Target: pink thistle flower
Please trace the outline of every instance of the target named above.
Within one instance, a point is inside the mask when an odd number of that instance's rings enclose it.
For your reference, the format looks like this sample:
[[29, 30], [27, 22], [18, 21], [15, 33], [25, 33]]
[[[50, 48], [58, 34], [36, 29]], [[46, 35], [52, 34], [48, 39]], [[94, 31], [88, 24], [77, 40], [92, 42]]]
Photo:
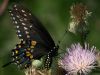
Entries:
[[72, 47], [67, 49], [67, 53], [64, 54], [64, 56], [59, 62], [60, 67], [61, 67], [67, 71], [68, 73], [68, 75], [77, 75], [79, 73], [80, 74], [84, 74], [85, 75], [92, 71], [92, 69], [95, 69], [96, 65], [95, 67], [96, 61], [96, 52], [95, 54], [96, 50], [96, 47], [93, 46], [92, 48], [89, 48], [89, 44], [85, 44], [85, 48], [84, 48], [79, 44], [73, 44], [70, 46]]

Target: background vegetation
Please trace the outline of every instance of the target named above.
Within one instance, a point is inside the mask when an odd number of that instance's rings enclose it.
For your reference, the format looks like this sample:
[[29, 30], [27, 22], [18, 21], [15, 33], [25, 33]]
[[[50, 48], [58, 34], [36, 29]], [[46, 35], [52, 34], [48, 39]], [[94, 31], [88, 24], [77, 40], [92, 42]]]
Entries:
[[[4, 13], [0, 16], [0, 75], [24, 75], [24, 73], [18, 69], [16, 65], [9, 65], [8, 67], [2, 68], [1, 67], [4, 64], [10, 60], [10, 52], [15, 46], [18, 41], [18, 39], [16, 35], [16, 32], [12, 23], [11, 22], [7, 9], [9, 9], [13, 3], [20, 3], [24, 5], [24, 6], [28, 8], [36, 15], [46, 28], [51, 35], [55, 42], [56, 43], [60, 40], [65, 31], [68, 27], [68, 26], [70, 19], [70, 13], [69, 15], [70, 6], [75, 3], [81, 2], [86, 5], [87, 5], [89, 9], [92, 13], [92, 15], [89, 19], [90, 33], [88, 36], [87, 40], [91, 45], [95, 45], [99, 50], [100, 48], [100, 0], [9, 0], [8, 6], [7, 7]], [[68, 33], [64, 39], [64, 40], [61, 46], [64, 50], [66, 48], [64, 47], [69, 47], [71, 44], [79, 41], [78, 37], [77, 37], [73, 35]], [[0, 0], [0, 4], [2, 4], [3, 0]], [[96, 73], [92, 75], [100, 75]]]

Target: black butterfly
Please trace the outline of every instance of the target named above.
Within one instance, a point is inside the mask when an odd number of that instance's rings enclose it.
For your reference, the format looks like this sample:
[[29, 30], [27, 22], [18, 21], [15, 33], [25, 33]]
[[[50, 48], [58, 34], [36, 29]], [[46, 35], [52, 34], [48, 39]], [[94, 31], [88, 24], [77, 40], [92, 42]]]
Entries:
[[12, 61], [5, 65], [3, 66], [5, 66], [11, 63], [15, 63], [22, 68], [26, 68], [30, 67], [33, 59], [39, 59], [43, 56], [45, 56], [45, 60], [44, 67], [48, 69], [49, 68], [50, 68], [52, 61], [53, 57], [57, 55], [59, 46], [57, 45], [56, 47], [55, 44], [49, 33], [47, 31], [43, 26], [39, 20], [33, 15], [32, 14], [29, 10], [21, 5], [15, 4], [14, 4], [13, 8], [9, 10], [9, 12], [14, 24], [16, 25], [17, 34], [19, 38], [20, 40], [21, 38], [21, 43], [16, 45], [16, 48], [12, 50]]

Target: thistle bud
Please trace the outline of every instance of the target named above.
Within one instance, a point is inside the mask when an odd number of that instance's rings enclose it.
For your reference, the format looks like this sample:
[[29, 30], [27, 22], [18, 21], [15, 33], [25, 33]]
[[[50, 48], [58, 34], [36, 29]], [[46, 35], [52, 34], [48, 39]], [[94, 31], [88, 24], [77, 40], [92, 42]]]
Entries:
[[89, 12], [86, 6], [81, 3], [80, 4], [76, 4], [72, 6], [71, 7], [70, 12], [71, 18], [70, 16], [71, 20], [69, 24], [69, 29], [68, 30], [73, 33], [75, 34], [79, 34], [77, 33], [82, 34], [86, 33], [84, 34], [88, 33], [87, 22], [88, 24], [87, 19], [89, 15], [90, 17], [91, 13], [92, 12]]

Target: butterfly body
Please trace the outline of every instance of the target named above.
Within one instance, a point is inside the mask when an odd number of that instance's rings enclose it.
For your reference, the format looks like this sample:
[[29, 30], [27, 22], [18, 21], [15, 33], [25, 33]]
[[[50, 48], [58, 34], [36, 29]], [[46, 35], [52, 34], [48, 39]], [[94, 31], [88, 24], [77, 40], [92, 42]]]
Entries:
[[19, 67], [23, 69], [25, 68], [25, 69], [31, 66], [32, 65], [32, 61], [36, 59], [40, 59], [43, 56], [45, 56], [44, 65], [44, 67], [48, 69], [49, 68], [51, 67], [53, 57], [57, 56], [58, 52], [58, 50], [59, 46], [56, 46], [52, 38], [48, 32], [44, 27], [40, 21], [26, 8], [21, 5], [19, 5], [15, 4], [14, 6], [13, 4], [13, 8], [9, 10], [10, 15], [14, 24], [16, 27], [16, 32], [19, 39], [21, 39], [21, 42], [15, 46], [17, 47], [11, 51], [12, 58], [12, 62], [10, 63], [16, 63]]
[[53, 59], [52, 58], [58, 55], [58, 50], [59, 46], [54, 46], [56, 47], [52, 47], [54, 48], [50, 50], [47, 55], [45, 59], [45, 68], [49, 69], [49, 68], [51, 65]]

